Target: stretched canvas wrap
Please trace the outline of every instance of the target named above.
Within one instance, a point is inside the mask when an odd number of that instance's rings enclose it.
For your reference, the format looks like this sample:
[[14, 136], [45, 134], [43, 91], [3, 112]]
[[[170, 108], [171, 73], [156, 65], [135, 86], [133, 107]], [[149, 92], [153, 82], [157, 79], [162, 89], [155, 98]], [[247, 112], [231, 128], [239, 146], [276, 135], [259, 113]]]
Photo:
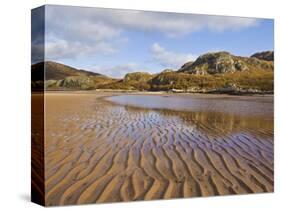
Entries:
[[274, 23], [272, 19], [251, 18], [159, 12], [65, 6], [47, 5], [32, 10], [32, 58], [31, 77], [32, 101], [32, 201], [42, 205], [49, 206], [164, 199], [214, 196], [274, 192], [274, 152], [273, 131], [274, 58]]

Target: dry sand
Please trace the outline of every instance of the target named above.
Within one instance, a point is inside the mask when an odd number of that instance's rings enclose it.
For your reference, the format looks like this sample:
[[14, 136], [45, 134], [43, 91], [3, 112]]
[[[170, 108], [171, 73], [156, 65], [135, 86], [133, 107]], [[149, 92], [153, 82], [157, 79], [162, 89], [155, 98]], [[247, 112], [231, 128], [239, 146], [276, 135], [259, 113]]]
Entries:
[[236, 115], [201, 112], [180, 112], [168, 110], [157, 110], [143, 109], [119, 105], [105, 101], [101, 97], [113, 95], [111, 93], [46, 93], [45, 178], [46, 205], [59, 205], [159, 199], [253, 193], [272, 192], [274, 183], [273, 156], [273, 119], [267, 119], [252, 117], [241, 117]]

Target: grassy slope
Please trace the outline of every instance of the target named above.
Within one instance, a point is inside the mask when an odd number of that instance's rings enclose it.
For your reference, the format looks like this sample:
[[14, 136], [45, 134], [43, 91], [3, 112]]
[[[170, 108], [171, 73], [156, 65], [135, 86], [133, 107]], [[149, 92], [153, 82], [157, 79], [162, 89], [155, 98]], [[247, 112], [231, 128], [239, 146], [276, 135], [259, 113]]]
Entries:
[[274, 76], [273, 71], [249, 70], [251, 71], [238, 72], [221, 74], [209, 75], [196, 75], [185, 73], [176, 73], [174, 72], [162, 73], [147, 81], [142, 81], [142, 82], [134, 80], [126, 81], [121, 80], [99, 86], [97, 88], [112, 89], [137, 90], [155, 90], [153, 91], [176, 89], [182, 89], [184, 90], [193, 88], [202, 89], [213, 89], [228, 86], [226, 85], [234, 84], [239, 87], [245, 89], [250, 89], [248, 88], [256, 89], [264, 91], [273, 91], [273, 82]]
[[[256, 89], [262, 91], [273, 91], [274, 81], [273, 61], [268, 61], [242, 57], [230, 56], [235, 60], [239, 60], [241, 64], [247, 67], [247, 70], [222, 73], [210, 74], [207, 72], [211, 67], [208, 66], [216, 67], [216, 63], [211, 62], [208, 60], [199, 60], [194, 62], [194, 66], [191, 70], [200, 68], [202, 74], [193, 74], [186, 71], [165, 71], [161, 73], [153, 75], [145, 72], [128, 73], [123, 79], [115, 79], [99, 74], [73, 68], [62, 64], [51, 62], [46, 62], [46, 84], [49, 89], [74, 89], [78, 90], [99, 89], [111, 89], [134, 90], [141, 90], [139, 91], [150, 90], [155, 91], [175, 89], [191, 91], [190, 90], [199, 91], [217, 89], [226, 87], [230, 85], [234, 85], [242, 89]], [[43, 63], [32, 65], [32, 84], [34, 88], [43, 88], [44, 83], [41, 79], [44, 68]]]

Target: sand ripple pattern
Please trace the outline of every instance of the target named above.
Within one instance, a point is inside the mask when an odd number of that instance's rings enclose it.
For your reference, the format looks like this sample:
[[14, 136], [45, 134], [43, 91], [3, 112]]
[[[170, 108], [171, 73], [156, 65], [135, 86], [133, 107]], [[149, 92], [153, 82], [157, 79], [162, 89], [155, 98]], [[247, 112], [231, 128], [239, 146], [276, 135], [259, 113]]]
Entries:
[[[47, 120], [45, 164], [46, 172], [46, 205], [61, 205], [144, 200], [162, 199], [251, 193], [272, 192], [274, 183], [273, 156], [273, 126], [262, 121], [257, 128], [244, 120], [240, 124], [234, 119], [238, 124], [228, 123], [226, 119], [222, 123], [225, 128], [216, 120], [210, 121], [209, 115], [192, 114], [153, 110], [145, 110], [106, 103], [95, 96], [77, 95], [48, 95], [47, 100]], [[232, 129], [227, 127], [232, 124]]]

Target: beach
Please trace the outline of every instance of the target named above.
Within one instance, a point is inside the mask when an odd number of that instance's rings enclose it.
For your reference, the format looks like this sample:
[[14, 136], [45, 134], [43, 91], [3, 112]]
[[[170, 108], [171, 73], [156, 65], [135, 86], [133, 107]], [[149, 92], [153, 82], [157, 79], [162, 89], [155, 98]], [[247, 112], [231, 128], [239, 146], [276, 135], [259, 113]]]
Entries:
[[[129, 95], [115, 92], [45, 92], [45, 182], [46, 206], [111, 202], [165, 199], [175, 198], [273, 192], [274, 183], [273, 114], [273, 96], [265, 97], [251, 97], [190, 94], [129, 94], [136, 99], [141, 95], [144, 100], [134, 104], [132, 97], [122, 99], [117, 96]], [[177, 105], [187, 105], [182, 107]]]

